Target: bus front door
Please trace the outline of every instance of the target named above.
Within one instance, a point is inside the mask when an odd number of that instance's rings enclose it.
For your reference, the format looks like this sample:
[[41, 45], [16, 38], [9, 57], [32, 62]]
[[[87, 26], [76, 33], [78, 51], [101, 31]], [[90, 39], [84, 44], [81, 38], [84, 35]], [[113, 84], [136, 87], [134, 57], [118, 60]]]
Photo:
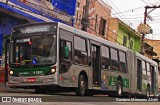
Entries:
[[91, 49], [92, 48], [91, 50], [92, 58], [93, 75], [93, 81], [94, 87], [100, 87], [101, 85], [101, 76], [100, 61], [100, 46], [92, 45]]

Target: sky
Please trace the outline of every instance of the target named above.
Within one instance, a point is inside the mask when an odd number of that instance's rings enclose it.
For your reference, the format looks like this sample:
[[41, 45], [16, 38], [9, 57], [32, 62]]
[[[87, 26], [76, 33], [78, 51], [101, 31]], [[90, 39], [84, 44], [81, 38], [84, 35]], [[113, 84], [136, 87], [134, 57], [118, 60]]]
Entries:
[[[144, 21], [144, 16], [145, 6], [159, 6], [160, 4], [160, 0], [102, 0], [105, 2], [110, 6], [112, 7], [112, 17], [114, 17], [118, 18], [134, 29], [137, 30], [138, 25]], [[154, 9], [156, 10], [150, 11], [153, 9], [149, 9], [146, 11], [150, 12], [149, 15], [154, 19], [152, 20], [147, 19], [146, 23], [153, 29], [153, 34], [149, 34], [145, 36], [148, 39], [160, 40], [160, 8]]]

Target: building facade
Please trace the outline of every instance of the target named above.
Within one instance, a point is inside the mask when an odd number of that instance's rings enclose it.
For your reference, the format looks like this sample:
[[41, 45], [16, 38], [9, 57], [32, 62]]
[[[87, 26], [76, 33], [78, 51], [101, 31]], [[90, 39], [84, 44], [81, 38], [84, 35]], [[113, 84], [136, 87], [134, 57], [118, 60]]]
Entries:
[[[105, 38], [106, 38], [107, 34], [107, 27], [108, 21], [111, 15], [111, 7], [101, 0], [89, 0], [89, 6], [88, 25], [87, 32], [88, 32], [95, 35]], [[83, 19], [85, 16], [85, 10], [86, 4], [86, 0], [77, 0], [77, 5], [75, 19], [75, 27], [81, 29], [82, 29], [83, 25]]]
[[139, 34], [134, 30], [123, 22], [117, 18], [110, 18], [108, 24], [107, 39], [110, 41], [117, 43], [126, 47], [134, 51], [139, 52], [140, 52], [141, 49], [140, 44], [141, 35]]

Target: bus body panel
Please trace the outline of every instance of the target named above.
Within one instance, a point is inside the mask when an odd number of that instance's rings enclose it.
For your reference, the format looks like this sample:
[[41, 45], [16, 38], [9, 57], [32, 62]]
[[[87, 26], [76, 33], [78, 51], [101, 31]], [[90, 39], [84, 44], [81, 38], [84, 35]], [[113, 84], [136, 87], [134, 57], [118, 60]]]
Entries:
[[[58, 77], [54, 75], [42, 76], [35, 76], [21, 77], [14, 77], [9, 75], [8, 78], [9, 78], [8, 85], [10, 87], [27, 87], [25, 86], [29, 87], [36, 86], [49, 85], [58, 86], [58, 83], [56, 78], [54, 77]], [[33, 80], [28, 80], [30, 79], [35, 79]]]

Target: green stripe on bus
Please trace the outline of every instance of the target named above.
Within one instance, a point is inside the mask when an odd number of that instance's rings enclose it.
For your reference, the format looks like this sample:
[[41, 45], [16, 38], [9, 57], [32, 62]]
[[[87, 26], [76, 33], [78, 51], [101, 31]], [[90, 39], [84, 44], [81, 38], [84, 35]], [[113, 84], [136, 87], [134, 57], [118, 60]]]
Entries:
[[18, 75], [29, 76], [39, 75], [43, 75], [44, 73], [44, 75], [48, 73], [49, 72], [51, 67], [49, 66], [45, 66], [47, 67], [42, 67], [28, 68], [17, 68], [11, 69], [14, 71], [14, 75]]
[[[108, 80], [109, 82], [109, 86], [116, 86], [117, 80], [118, 77], [111, 76], [110, 75]], [[129, 87], [129, 79], [125, 78], [122, 78], [123, 82], [123, 87]]]

